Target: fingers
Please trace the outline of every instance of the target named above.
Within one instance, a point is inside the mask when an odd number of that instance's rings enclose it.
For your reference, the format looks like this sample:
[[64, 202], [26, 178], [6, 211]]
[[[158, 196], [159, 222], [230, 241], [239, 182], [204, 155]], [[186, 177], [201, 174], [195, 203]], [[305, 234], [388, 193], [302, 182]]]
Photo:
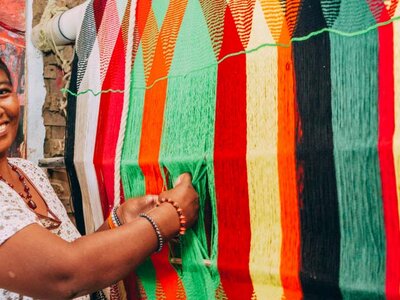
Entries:
[[158, 201], [158, 195], [148, 194], [149, 195], [145, 195], [144, 198], [146, 205], [150, 205], [150, 206], [154, 204]]
[[158, 196], [149, 194], [150, 195], [147, 195], [139, 197], [132, 199], [133, 201], [129, 203], [129, 206], [135, 209], [139, 209], [142, 210], [147, 208], [149, 209], [155, 206], [157, 199], [158, 201]]
[[191, 185], [192, 178], [190, 173], [182, 173], [176, 180], [174, 186], [176, 186], [182, 183], [190, 183]]
[[142, 212], [146, 212], [150, 210], [156, 206], [156, 201], [158, 200], [158, 196], [156, 195], [146, 195], [139, 197], [130, 199], [121, 205], [119, 210], [120, 212], [120, 216], [123, 223], [127, 223], [133, 220]]

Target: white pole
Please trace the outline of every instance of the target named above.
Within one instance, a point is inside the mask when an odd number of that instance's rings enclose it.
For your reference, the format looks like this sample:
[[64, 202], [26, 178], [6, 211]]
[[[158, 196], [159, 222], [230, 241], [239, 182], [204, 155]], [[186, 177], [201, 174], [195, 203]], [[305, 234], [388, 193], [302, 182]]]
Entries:
[[26, 140], [27, 159], [38, 164], [38, 160], [44, 157], [43, 150], [45, 135], [45, 128], [43, 124], [42, 109], [46, 93], [43, 77], [43, 65], [42, 52], [34, 47], [31, 40], [32, 22], [33, 15], [32, 10], [33, 0], [27, 0], [26, 3], [26, 80], [26, 89], [25, 93], [26, 99], [26, 108], [25, 113], [27, 127]]
[[[84, 15], [86, 7], [90, 1], [87, 1], [83, 3], [70, 9], [56, 15], [49, 20], [44, 26], [43, 31], [46, 36], [49, 40], [53, 39], [54, 43], [58, 46], [60, 46], [74, 43], [80, 29]], [[37, 45], [40, 37], [40, 33], [41, 29], [38, 25], [33, 28], [32, 35], [33, 44]]]

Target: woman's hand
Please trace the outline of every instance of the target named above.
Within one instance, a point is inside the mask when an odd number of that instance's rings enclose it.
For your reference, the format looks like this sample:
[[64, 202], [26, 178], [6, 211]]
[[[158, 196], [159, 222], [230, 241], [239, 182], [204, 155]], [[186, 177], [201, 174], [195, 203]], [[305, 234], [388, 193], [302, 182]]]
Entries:
[[149, 211], [155, 207], [158, 196], [156, 195], [147, 195], [143, 196], [129, 199], [122, 204], [117, 210], [117, 214], [123, 225], [132, 221], [139, 216], [140, 213], [145, 213]]
[[[178, 203], [179, 207], [183, 210], [183, 213], [186, 218], [186, 227], [189, 228], [194, 224], [197, 219], [198, 215], [199, 204], [198, 199], [198, 195], [193, 186], [191, 180], [191, 176], [189, 173], [185, 173], [180, 175], [175, 183], [175, 187], [167, 191], [163, 192], [159, 195], [159, 200], [164, 199], [170, 199]], [[167, 203], [163, 205], [171, 205]]]

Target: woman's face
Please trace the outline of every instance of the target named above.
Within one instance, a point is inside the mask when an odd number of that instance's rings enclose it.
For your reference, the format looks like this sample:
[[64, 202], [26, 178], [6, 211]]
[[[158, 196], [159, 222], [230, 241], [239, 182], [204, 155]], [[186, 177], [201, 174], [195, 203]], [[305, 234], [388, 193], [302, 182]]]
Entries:
[[5, 72], [0, 69], [0, 157], [6, 156], [8, 150], [12, 144], [15, 138], [17, 131], [18, 127], [19, 115], [19, 111], [20, 105], [16, 94], [13, 90], [13, 88]]

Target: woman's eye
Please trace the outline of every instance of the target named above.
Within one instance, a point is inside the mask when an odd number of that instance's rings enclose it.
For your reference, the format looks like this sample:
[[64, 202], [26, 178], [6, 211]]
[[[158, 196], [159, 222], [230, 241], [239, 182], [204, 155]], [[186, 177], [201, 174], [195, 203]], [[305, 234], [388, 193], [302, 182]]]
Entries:
[[12, 93], [12, 90], [8, 88], [0, 88], [0, 95], [6, 95]]

